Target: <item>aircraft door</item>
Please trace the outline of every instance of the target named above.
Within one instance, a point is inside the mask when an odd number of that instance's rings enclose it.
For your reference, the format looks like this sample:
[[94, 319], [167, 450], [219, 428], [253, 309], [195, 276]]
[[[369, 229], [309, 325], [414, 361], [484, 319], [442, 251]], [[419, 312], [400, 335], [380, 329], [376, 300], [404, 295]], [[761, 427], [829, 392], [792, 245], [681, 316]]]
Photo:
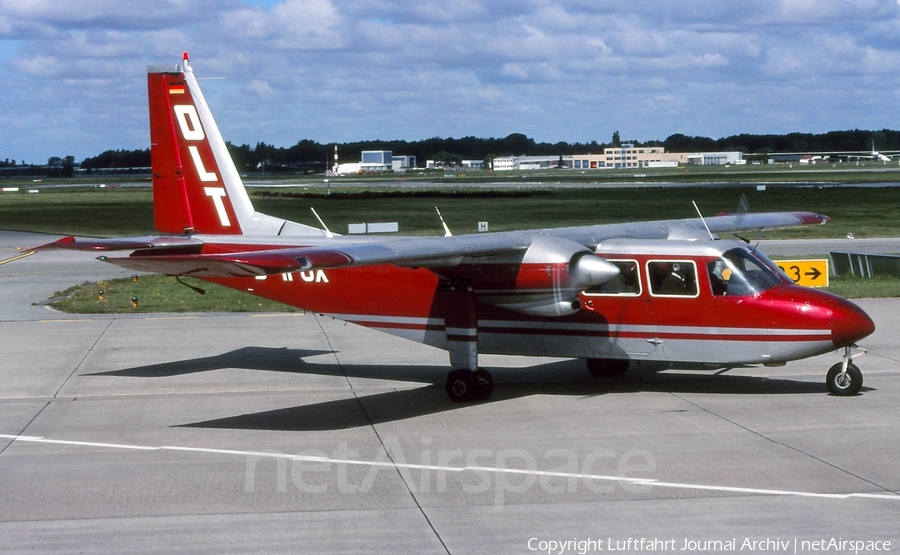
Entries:
[[650, 357], [660, 360], [691, 361], [696, 360], [698, 349], [705, 350], [707, 342], [700, 339], [708, 330], [704, 327], [703, 304], [700, 300], [700, 283], [698, 279], [698, 268], [695, 260], [685, 259], [650, 259], [645, 265], [649, 297], [646, 307], [647, 313], [647, 321], [653, 323], [648, 327], [646, 341], [655, 346]]
[[651, 300], [642, 276], [642, 270], [638, 261], [633, 259], [606, 259], [610, 262], [620, 268], [620, 274], [608, 282], [584, 291], [584, 307], [605, 319], [606, 333], [604, 337], [591, 343], [589, 356], [595, 358], [625, 359], [638, 361], [650, 359], [657, 346], [655, 341], [656, 327], [653, 322], [650, 311]]

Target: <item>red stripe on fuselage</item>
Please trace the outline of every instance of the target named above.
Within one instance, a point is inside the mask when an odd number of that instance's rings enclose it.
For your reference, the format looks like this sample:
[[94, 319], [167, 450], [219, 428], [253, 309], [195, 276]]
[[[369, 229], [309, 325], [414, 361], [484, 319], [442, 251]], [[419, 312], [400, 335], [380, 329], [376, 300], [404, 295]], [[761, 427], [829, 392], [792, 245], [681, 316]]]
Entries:
[[[779, 335], [768, 333], [753, 333], [753, 328], [746, 328], [748, 333], [672, 332], [634, 332], [618, 330], [598, 330], [563, 328], [554, 328], [555, 320], [545, 320], [546, 327], [522, 327], [513, 322], [503, 325], [479, 323], [479, 331], [483, 333], [498, 333], [514, 335], [540, 335], [586, 337], [647, 339], [654, 338], [669, 340], [742, 341], [808, 342], [813, 341], [828, 341], [831, 337], [831, 332], [827, 330], [805, 334], [796, 333]], [[446, 327], [435, 324], [424, 324], [405, 322], [375, 321], [350, 314], [329, 314], [336, 318], [367, 327], [382, 329], [397, 329], [421, 331], [443, 331]], [[459, 336], [459, 340], [471, 339], [471, 336]]]

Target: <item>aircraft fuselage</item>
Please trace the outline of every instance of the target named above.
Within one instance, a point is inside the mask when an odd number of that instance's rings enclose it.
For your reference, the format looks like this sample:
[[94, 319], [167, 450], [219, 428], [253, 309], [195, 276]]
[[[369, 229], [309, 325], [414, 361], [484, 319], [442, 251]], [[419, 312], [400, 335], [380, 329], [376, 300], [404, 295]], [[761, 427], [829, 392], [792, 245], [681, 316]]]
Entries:
[[[212, 278], [216, 282], [311, 311], [452, 351], [460, 340], [476, 343], [478, 353], [699, 363], [723, 366], [738, 364], [775, 364], [828, 352], [851, 344], [875, 330], [871, 319], [853, 303], [824, 292], [796, 286], [767, 259], [742, 243], [727, 241], [703, 242], [622, 240], [600, 245], [596, 253], [621, 268], [620, 280], [578, 292], [570, 302], [567, 290], [554, 289], [553, 276], [566, 270], [565, 263], [524, 264], [502, 259], [490, 264], [480, 259], [478, 273], [463, 264], [437, 274], [429, 269], [384, 265], [317, 270], [257, 278]], [[526, 308], [543, 299], [552, 307], [560, 301], [573, 309], [557, 316], [529, 314]], [[454, 274], [469, 277], [455, 281]]]

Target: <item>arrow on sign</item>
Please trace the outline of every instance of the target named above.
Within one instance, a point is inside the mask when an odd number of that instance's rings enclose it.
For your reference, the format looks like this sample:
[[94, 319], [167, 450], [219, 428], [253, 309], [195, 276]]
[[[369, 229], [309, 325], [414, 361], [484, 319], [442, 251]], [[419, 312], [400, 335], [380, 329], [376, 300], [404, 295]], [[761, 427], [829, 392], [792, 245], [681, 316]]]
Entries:
[[813, 267], [811, 271], [803, 273], [805, 274], [803, 275], [810, 276], [811, 276], [810, 280], [815, 280], [821, 276], [822, 274], [817, 268]]

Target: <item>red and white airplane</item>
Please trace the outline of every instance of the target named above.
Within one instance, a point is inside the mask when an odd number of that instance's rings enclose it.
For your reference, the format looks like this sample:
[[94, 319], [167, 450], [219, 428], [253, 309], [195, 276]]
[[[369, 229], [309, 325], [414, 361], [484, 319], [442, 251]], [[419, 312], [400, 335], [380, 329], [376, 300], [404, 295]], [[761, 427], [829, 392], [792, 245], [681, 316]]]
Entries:
[[855, 395], [862, 385], [862, 374], [853, 362], [857, 342], [875, 331], [873, 322], [861, 308], [837, 296], [794, 285], [769, 259], [744, 242], [714, 239], [712, 234], [824, 224], [829, 218], [813, 213], [760, 213], [690, 219], [439, 237], [350, 237], [255, 212], [185, 54], [181, 64], [148, 68], [149, 101], [155, 225], [161, 236], [135, 239], [89, 240], [62, 239], [45, 247], [105, 251], [134, 250], [128, 257], [100, 256], [101, 260], [134, 270], [195, 277], [447, 350], [452, 368], [446, 380], [446, 391], [453, 401], [485, 400], [494, 389], [491, 374], [478, 366], [478, 353], [584, 358], [593, 376], [620, 376], [633, 361], [697, 363], [719, 368], [747, 364], [781, 365], [785, 362], [843, 349], [843, 359], [827, 372], [827, 386], [835, 395]]

